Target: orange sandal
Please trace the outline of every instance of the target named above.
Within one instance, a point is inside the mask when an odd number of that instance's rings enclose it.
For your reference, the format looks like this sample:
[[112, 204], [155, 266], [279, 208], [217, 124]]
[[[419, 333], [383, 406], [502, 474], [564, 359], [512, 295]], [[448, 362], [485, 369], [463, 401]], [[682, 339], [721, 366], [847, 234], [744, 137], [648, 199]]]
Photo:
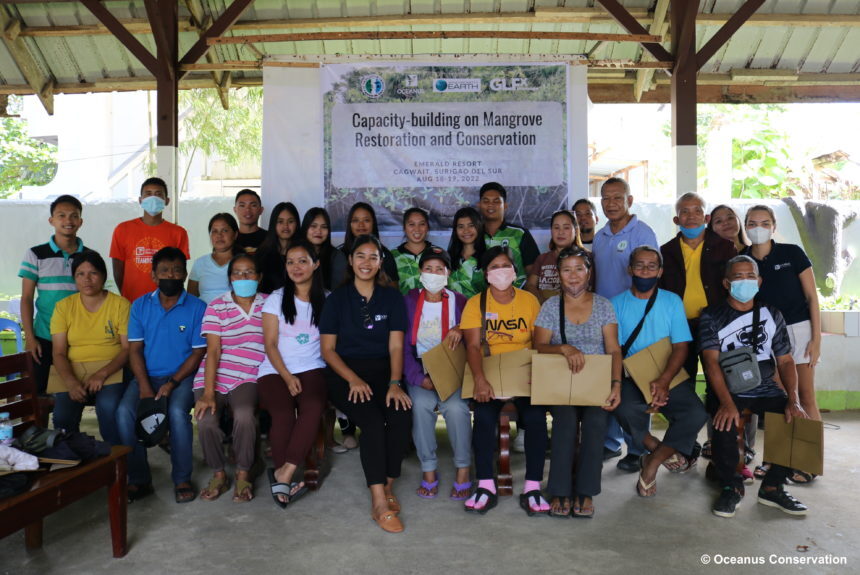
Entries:
[[371, 519], [376, 522], [379, 527], [385, 531], [391, 533], [399, 533], [404, 530], [404, 526], [397, 516], [392, 513], [387, 513], [377, 518], [371, 516]]

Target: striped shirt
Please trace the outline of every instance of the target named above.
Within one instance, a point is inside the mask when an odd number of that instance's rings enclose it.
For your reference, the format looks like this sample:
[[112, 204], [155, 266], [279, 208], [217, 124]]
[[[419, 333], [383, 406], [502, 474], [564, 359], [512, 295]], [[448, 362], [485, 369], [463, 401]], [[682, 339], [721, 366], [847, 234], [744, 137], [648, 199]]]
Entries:
[[[50, 323], [55, 306], [59, 301], [77, 292], [76, 286], [71, 271], [70, 255], [57, 246], [52, 235], [49, 242], [31, 248], [27, 250], [22, 261], [18, 277], [35, 281], [38, 291], [38, 296], [35, 301], [35, 311], [34, 330], [37, 337], [47, 340], [51, 339]], [[84, 247], [81, 239], [77, 237], [77, 246], [76, 253], [90, 250]]]
[[[258, 367], [265, 358], [262, 324], [262, 309], [267, 295], [258, 293], [252, 305], [250, 314], [246, 314], [244, 310], [235, 303], [230, 291], [212, 300], [206, 309], [202, 324], [201, 334], [205, 336], [211, 334], [220, 336], [221, 355], [215, 378], [215, 391], [221, 394], [227, 394], [240, 385], [257, 379]], [[208, 356], [202, 361], [193, 383], [193, 389], [204, 389], [205, 368]]]

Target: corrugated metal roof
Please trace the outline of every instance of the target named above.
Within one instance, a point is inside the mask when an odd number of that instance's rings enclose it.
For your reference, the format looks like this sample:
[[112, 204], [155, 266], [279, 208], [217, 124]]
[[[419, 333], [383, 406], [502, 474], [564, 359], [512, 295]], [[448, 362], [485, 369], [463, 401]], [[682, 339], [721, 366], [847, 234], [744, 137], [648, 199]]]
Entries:
[[[347, 31], [490, 31], [626, 33], [595, 0], [255, 0], [226, 36]], [[768, 0], [757, 12], [700, 70], [704, 84], [741, 84], [730, 73], [745, 69], [777, 70], [809, 75], [798, 81], [860, 87], [860, 0]], [[20, 39], [45, 79], [54, 79], [57, 92], [100, 91], [106, 89], [138, 89], [152, 83], [151, 73], [99, 24], [98, 20], [79, 2], [38, 3], [31, 0], [1, 6], [10, 17], [20, 21]], [[594, 60], [653, 61], [637, 43], [576, 40], [471, 38], [465, 39], [332, 40], [297, 42], [257, 42], [252, 48], [237, 44], [213, 46], [210, 50], [220, 62], [248, 62], [246, 67], [232, 71], [233, 85], [260, 84], [262, 71], [253, 67], [260, 57], [301, 57], [317, 61], [342, 55], [355, 57], [471, 54], [540, 57], [547, 55], [589, 55]], [[697, 46], [702, 47], [726, 19], [743, 4], [743, 0], [701, 0], [697, 24]], [[142, 0], [106, 1], [105, 6], [128, 27], [150, 52], [155, 53], [155, 42], [146, 25], [146, 12]], [[0, 43], [0, 93], [33, 93], [5, 43]], [[631, 86], [642, 71], [591, 69], [592, 82]], [[199, 33], [190, 24], [189, 0], [180, 3], [180, 55], [196, 42]], [[625, 0], [621, 3], [648, 28], [659, 3], [655, 0]], [[230, 0], [198, 0], [204, 14], [214, 19], [224, 12]], [[213, 85], [210, 73], [193, 71], [184, 86]], [[655, 72], [651, 89], [669, 83], [666, 74]]]

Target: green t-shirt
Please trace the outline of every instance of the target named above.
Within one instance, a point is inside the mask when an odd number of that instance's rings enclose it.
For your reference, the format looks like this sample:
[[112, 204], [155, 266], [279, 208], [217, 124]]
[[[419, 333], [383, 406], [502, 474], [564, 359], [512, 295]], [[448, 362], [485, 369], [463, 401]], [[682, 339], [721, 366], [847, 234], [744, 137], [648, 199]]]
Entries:
[[515, 268], [517, 272], [516, 287], [522, 287], [525, 283], [527, 276], [526, 268], [532, 264], [540, 254], [536, 243], [529, 231], [523, 228], [503, 223], [492, 237], [485, 233], [486, 247], [505, 246], [511, 249], [513, 253]]
[[474, 256], [462, 262], [456, 270], [452, 271], [449, 277], [448, 285], [450, 289], [463, 295], [468, 299], [484, 290], [486, 286], [483, 271], [479, 269], [479, 264]]
[[[412, 289], [421, 287], [419, 261], [421, 254], [416, 255], [408, 250], [405, 242], [392, 251], [399, 278], [399, 289], [404, 296]], [[425, 250], [433, 244], [426, 242]]]

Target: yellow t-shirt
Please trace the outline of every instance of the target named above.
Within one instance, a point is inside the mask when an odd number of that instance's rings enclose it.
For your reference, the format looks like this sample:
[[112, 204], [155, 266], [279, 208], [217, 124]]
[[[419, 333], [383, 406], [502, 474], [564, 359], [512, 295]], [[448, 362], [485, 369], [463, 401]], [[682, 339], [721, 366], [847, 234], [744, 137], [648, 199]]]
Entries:
[[701, 262], [704, 242], [700, 242], [698, 246], [694, 249], [690, 248], [684, 241], [680, 242], [686, 273], [686, 285], [683, 300], [686, 318], [691, 319], [698, 318], [703, 308], [707, 306], [707, 299], [701, 279]]
[[120, 351], [121, 347], [120, 335], [127, 335], [128, 324], [131, 304], [126, 299], [108, 291], [108, 296], [97, 312], [91, 313], [83, 306], [79, 292], [57, 302], [51, 321], [51, 334], [67, 333], [68, 342], [68, 357], [71, 362], [111, 361]]
[[[489, 345], [491, 355], [531, 348], [534, 324], [540, 310], [540, 305], [536, 297], [531, 293], [515, 288], [515, 295], [511, 302], [505, 305], [499, 304], [488, 292], [486, 309], [487, 325], [487, 341]], [[460, 328], [465, 329], [481, 328], [480, 300], [480, 293], [468, 300], [461, 317]]]

